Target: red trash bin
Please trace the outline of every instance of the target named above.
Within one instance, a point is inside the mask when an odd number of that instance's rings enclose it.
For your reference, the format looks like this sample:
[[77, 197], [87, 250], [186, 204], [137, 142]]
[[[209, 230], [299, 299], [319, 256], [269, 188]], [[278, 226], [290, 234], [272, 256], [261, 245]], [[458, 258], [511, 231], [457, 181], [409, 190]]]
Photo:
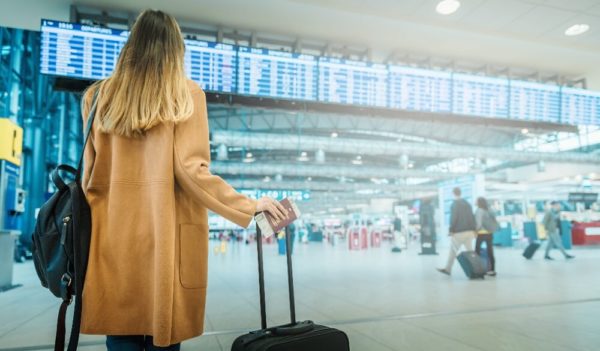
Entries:
[[371, 247], [380, 247], [381, 245], [381, 240], [382, 236], [380, 231], [376, 230], [373, 230], [371, 233]]
[[348, 232], [348, 236], [349, 250], [360, 250], [360, 237], [359, 232], [357, 228], [350, 228]]
[[368, 243], [369, 239], [368, 236], [368, 231], [367, 227], [362, 227], [360, 230], [360, 248], [363, 249], [368, 249]]

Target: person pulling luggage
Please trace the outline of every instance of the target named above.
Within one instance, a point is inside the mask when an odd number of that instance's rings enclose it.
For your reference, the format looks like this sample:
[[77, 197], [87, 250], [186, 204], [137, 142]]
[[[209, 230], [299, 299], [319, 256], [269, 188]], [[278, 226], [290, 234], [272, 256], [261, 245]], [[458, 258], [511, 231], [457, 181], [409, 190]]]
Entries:
[[561, 224], [560, 221], [560, 214], [561, 206], [558, 201], [552, 201], [550, 210], [546, 212], [546, 213], [543, 219], [543, 224], [547, 234], [548, 238], [548, 242], [546, 247], [545, 258], [547, 260], [554, 260], [549, 254], [552, 247], [555, 246], [562, 252], [566, 259], [572, 259], [575, 257], [567, 253], [562, 243], [562, 238], [560, 237], [559, 230]]
[[493, 238], [493, 234], [498, 228], [498, 224], [496, 219], [489, 207], [487, 200], [480, 196], [477, 200], [477, 209], [475, 214], [477, 234], [475, 251], [479, 256], [481, 253], [481, 247], [484, 242], [486, 243], [486, 247], [489, 265], [489, 270], [486, 274], [490, 276], [496, 276], [495, 267], [495, 260], [492, 240]]
[[451, 212], [449, 234], [451, 237], [451, 245], [446, 266], [443, 268], [437, 268], [438, 271], [444, 274], [451, 275], [451, 270], [460, 247], [464, 245], [467, 251], [472, 251], [472, 242], [475, 235], [476, 226], [475, 219], [471, 205], [461, 197], [462, 193], [460, 188], [453, 188], [453, 193], [455, 197], [451, 207]]

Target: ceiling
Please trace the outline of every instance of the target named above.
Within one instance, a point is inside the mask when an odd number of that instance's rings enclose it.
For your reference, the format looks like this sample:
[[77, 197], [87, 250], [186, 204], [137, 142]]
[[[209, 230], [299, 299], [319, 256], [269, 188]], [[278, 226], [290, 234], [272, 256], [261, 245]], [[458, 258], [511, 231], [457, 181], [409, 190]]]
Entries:
[[[475, 60], [494, 64], [528, 68], [577, 76], [584, 75], [588, 78], [590, 88], [600, 89], [600, 0], [461, 0], [462, 5], [456, 13], [449, 16], [438, 15], [434, 10], [438, 0], [224, 0], [217, 1], [197, 0], [172, 0], [167, 2], [158, 0], [55, 0], [51, 2], [39, 0], [22, 0], [17, 2], [3, 2], [0, 14], [0, 25], [38, 29], [40, 17], [68, 20], [70, 3], [138, 12], [142, 8], [159, 8], [174, 14], [180, 21], [222, 25], [236, 28], [365, 46], [372, 48], [374, 59], [382, 59], [392, 52], [411, 52], [441, 57]], [[569, 25], [582, 22], [591, 25], [591, 31], [577, 37], [567, 37], [562, 33]], [[28, 12], [28, 16], [13, 16]]]

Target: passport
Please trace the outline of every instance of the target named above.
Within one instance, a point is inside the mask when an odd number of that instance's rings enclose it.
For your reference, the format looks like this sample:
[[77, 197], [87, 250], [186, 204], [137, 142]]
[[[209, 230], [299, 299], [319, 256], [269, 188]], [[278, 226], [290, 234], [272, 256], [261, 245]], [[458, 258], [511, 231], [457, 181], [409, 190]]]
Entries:
[[280, 231], [286, 227], [300, 217], [300, 212], [297, 206], [294, 201], [288, 198], [286, 198], [279, 202], [287, 211], [286, 212], [287, 217], [281, 221], [272, 216], [269, 212], [265, 211], [257, 214], [255, 217], [256, 222], [260, 229], [264, 237], [268, 237]]

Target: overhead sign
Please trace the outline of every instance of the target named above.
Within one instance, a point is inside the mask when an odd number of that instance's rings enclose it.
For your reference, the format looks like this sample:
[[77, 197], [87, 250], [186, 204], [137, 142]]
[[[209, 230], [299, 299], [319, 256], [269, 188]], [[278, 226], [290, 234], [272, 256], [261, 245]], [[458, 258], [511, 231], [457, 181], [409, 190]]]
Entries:
[[[294, 53], [198, 40], [186, 39], [185, 68], [187, 75], [207, 91], [296, 100], [404, 110], [542, 122], [560, 123], [574, 125], [600, 125], [600, 92], [510, 79], [359, 61]], [[41, 20], [40, 68], [42, 73], [73, 78], [94, 79], [106, 78], [112, 73], [130, 32], [126, 31], [50, 20]]]
[[593, 203], [597, 201], [598, 197], [598, 193], [592, 193], [574, 192], [570, 192], [568, 196], [568, 201], [570, 202], [579, 203], [577, 202], [586, 203]]
[[254, 199], [258, 199], [262, 197], [267, 196], [275, 199], [280, 201], [285, 198], [289, 198], [299, 202], [300, 201], [310, 200], [310, 191], [306, 190], [271, 190], [249, 189], [239, 189], [239, 192], [245, 195]]

